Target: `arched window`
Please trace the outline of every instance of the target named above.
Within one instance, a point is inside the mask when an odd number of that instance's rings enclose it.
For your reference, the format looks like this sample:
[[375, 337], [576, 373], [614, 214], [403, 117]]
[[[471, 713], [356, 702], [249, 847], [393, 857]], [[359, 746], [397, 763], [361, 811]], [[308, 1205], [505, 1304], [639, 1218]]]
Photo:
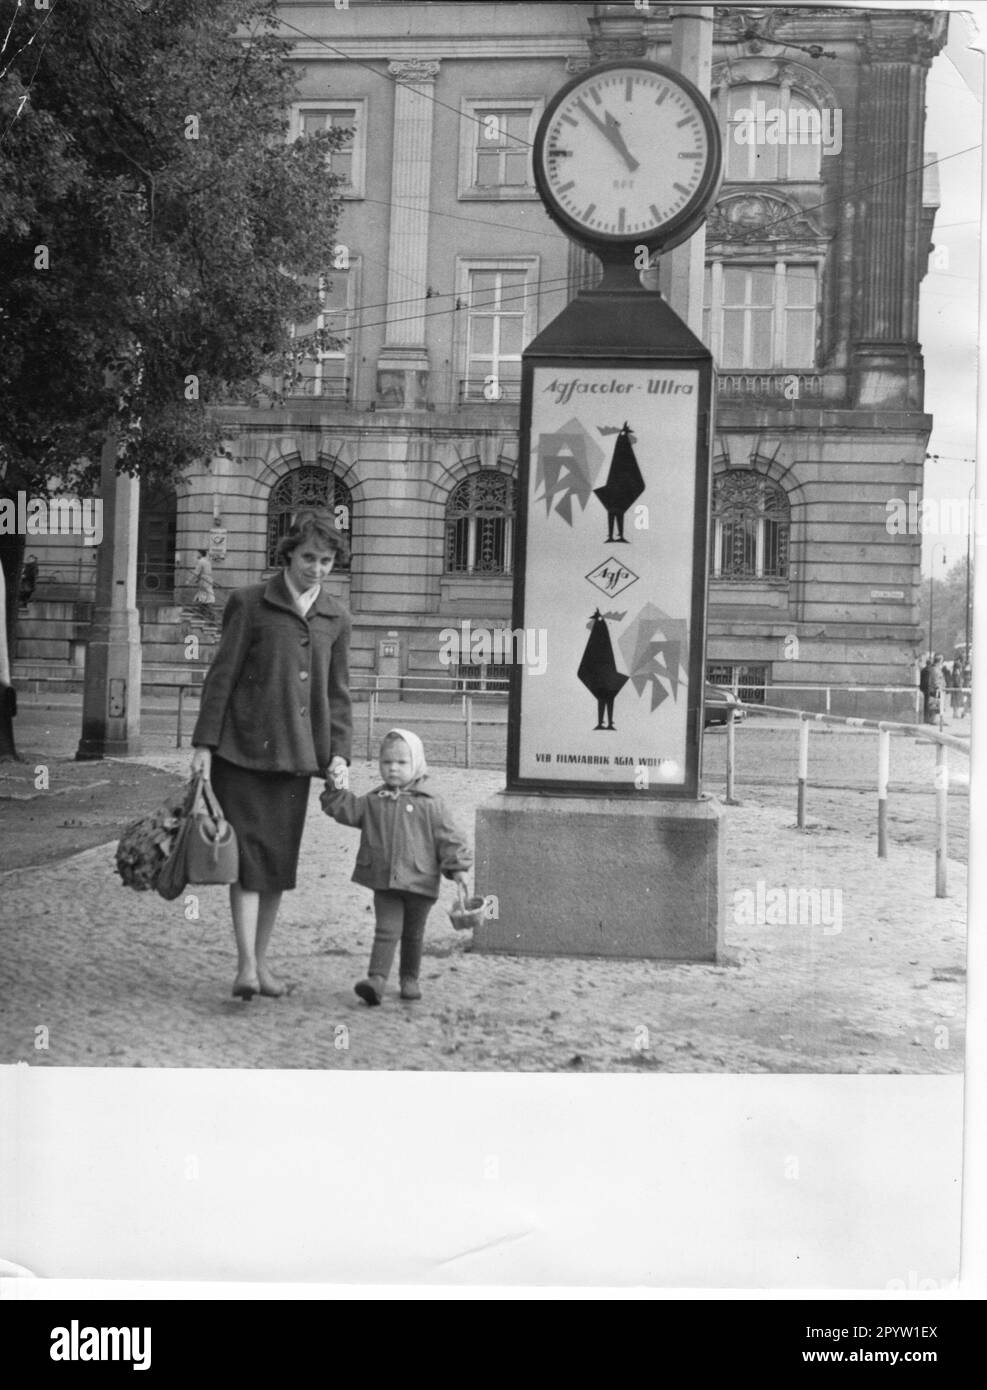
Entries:
[[734, 470], [717, 476], [714, 481], [712, 554], [711, 559], [712, 577], [727, 580], [782, 579], [788, 576], [790, 512], [784, 489], [759, 475], [743, 470]]
[[[347, 542], [351, 544], [352, 524], [352, 504], [350, 489], [328, 469], [317, 466], [302, 466], [285, 475], [271, 490], [268, 507], [267, 564], [270, 569], [277, 565], [277, 547], [280, 540], [287, 532], [298, 512], [308, 508], [328, 510], [334, 514], [337, 529], [343, 531]], [[339, 570], [349, 570], [349, 559], [336, 565]]]
[[457, 485], [450, 496], [446, 511], [446, 572], [486, 576], [498, 576], [511, 574], [515, 504], [515, 484], [513, 479], [495, 470], [483, 470], [469, 476]]
[[820, 112], [815, 102], [786, 85], [740, 84], [726, 90], [725, 177], [727, 181], [813, 181], [820, 179], [822, 147], [835, 148], [832, 112]]

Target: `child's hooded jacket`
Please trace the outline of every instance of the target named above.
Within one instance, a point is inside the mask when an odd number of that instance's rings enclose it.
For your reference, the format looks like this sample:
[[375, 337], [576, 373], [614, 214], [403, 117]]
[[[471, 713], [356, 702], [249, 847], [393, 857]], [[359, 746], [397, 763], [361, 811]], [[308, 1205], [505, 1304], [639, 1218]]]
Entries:
[[451, 878], [456, 873], [470, 870], [473, 855], [454, 824], [445, 803], [422, 786], [427, 772], [421, 740], [410, 731], [395, 729], [388, 732], [404, 740], [411, 751], [413, 780], [398, 792], [381, 785], [363, 796], [327, 787], [319, 800], [325, 812], [339, 823], [361, 828], [361, 839], [352, 881], [375, 890], [409, 891], [437, 899], [441, 874]]

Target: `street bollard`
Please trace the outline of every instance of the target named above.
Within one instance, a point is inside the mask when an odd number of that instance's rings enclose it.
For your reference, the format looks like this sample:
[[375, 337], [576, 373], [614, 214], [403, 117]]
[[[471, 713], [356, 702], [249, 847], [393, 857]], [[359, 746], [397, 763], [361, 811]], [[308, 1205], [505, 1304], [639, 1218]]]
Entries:
[[375, 758], [375, 710], [377, 695], [377, 690], [370, 692], [368, 702], [367, 760], [373, 762]]
[[947, 750], [944, 744], [938, 743], [936, 751], [935, 782], [936, 828], [935, 870], [935, 897], [944, 899], [947, 895], [948, 808], [948, 767]]
[[887, 858], [887, 799], [890, 759], [890, 730], [883, 730], [879, 731], [878, 756], [878, 857]]
[[810, 724], [805, 718], [800, 720], [797, 814], [798, 829], [805, 829], [806, 796], [808, 767], [808, 756]]

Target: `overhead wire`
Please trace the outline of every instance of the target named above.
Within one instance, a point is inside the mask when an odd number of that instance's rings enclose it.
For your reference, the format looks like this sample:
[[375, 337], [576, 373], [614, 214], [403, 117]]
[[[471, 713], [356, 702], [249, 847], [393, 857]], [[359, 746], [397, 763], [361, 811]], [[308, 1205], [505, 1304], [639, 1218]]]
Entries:
[[[740, 237], [732, 239], [749, 244], [786, 222], [833, 205], [851, 206], [851, 200], [861, 194], [982, 148], [980, 143], [928, 160], [922, 164], [873, 182], [856, 186], [843, 194], [771, 219], [759, 227], [746, 229]], [[345, 60], [368, 70], [375, 76], [396, 85], [409, 88], [433, 103], [477, 124], [484, 124], [480, 118], [473, 117], [448, 103], [386, 72], [307, 31], [282, 19], [281, 24], [307, 40], [323, 47]], [[501, 230], [504, 223], [460, 214], [447, 213], [429, 208], [426, 215], [430, 218], [437, 217], [466, 222], [475, 226], [494, 226]], [[397, 209], [419, 211], [412, 205], [396, 203], [391, 200], [363, 198], [362, 201]], [[558, 233], [552, 229], [525, 228], [526, 233], [557, 240]], [[387, 307], [382, 306], [353, 306], [348, 312], [358, 313], [372, 307]], [[425, 316], [432, 317], [439, 313], [452, 313], [456, 309], [431, 311]], [[532, 149], [531, 143], [514, 136], [510, 136], [518, 143]], [[452, 297], [452, 292], [440, 292], [427, 297]], [[495, 104], [497, 98], [491, 98], [491, 105]], [[372, 327], [380, 325], [370, 324], [363, 326]], [[421, 315], [409, 316], [416, 319]], [[392, 320], [398, 322], [409, 320]]]

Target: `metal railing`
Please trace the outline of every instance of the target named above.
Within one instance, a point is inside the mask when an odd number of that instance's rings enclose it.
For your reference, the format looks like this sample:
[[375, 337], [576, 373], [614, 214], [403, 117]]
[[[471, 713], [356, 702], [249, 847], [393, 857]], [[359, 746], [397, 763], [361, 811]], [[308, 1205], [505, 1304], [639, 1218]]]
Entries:
[[[493, 719], [480, 717], [473, 710], [474, 699], [483, 699], [483, 692], [477, 694], [463, 693], [458, 704], [458, 716], [455, 705], [441, 714], [429, 715], [415, 714], [415, 724], [447, 724], [462, 721], [465, 739], [464, 767], [469, 768], [473, 766], [474, 732], [478, 727], [491, 726], [506, 729], [506, 720], [502, 718]], [[377, 731], [379, 727], [381, 698], [396, 692], [351, 686], [351, 694], [368, 694], [367, 713], [366, 756], [371, 762], [377, 755]], [[185, 703], [187, 693], [201, 691], [202, 683], [170, 684], [162, 683], [155, 688], [178, 690], [176, 737], [176, 748], [183, 747]], [[434, 690], [423, 691], [412, 688], [411, 693], [435, 693]]]
[[[890, 694], [907, 695], [912, 699], [918, 713], [921, 703], [921, 693], [917, 685], [871, 685], [808, 683], [785, 683], [740, 681], [734, 682], [708, 681], [722, 689], [729, 689], [747, 704], [764, 709], [764, 698], [769, 691], [785, 693], [817, 693], [823, 695], [824, 713], [832, 713], [833, 694], [862, 695], [886, 695]], [[793, 707], [787, 707], [786, 712], [791, 713]]]
[[[502, 719], [485, 719], [474, 714], [473, 707], [474, 698], [483, 698], [484, 692], [462, 693], [460, 711], [464, 727], [465, 743], [464, 766], [470, 768], [473, 762], [473, 739], [474, 729], [479, 726], [495, 726], [506, 729], [506, 721]], [[366, 746], [367, 759], [372, 760], [377, 754], [375, 729], [379, 715], [380, 696], [391, 692], [371, 691], [368, 703], [368, 720]], [[415, 712], [415, 724], [451, 723], [449, 712], [437, 715], [424, 715]], [[493, 695], [497, 692], [486, 692]]]
[[721, 370], [716, 375], [717, 400], [761, 398], [779, 398], [793, 403], [807, 398], [818, 400], [823, 396], [823, 379], [819, 373], [802, 371], [758, 371], [754, 369], [741, 370]]
[[289, 397], [303, 397], [321, 399], [341, 403], [350, 404], [352, 397], [352, 379], [348, 376], [317, 377], [305, 375], [298, 380], [285, 385], [284, 394]]
[[[969, 744], [930, 725], [916, 725], [796, 710], [785, 707], [752, 704], [741, 706], [746, 713], [768, 713], [797, 718], [799, 722], [799, 743], [797, 785], [797, 825], [800, 830], [806, 830], [806, 806], [809, 783], [809, 740], [812, 724], [836, 725], [873, 731], [878, 734], [877, 802], [877, 853], [879, 858], [888, 858], [887, 806], [890, 762], [890, 737], [894, 733], [936, 744], [936, 758], [933, 779], [936, 809], [935, 896], [944, 899], [947, 895], [949, 748], [969, 756]], [[735, 788], [736, 728], [735, 707], [730, 706], [727, 713], [726, 780], [726, 802], [736, 805]]]
[[508, 380], [486, 377], [472, 377], [458, 380], [459, 404], [472, 403], [484, 403], [493, 404], [516, 403], [520, 401], [521, 389], [520, 380]]

